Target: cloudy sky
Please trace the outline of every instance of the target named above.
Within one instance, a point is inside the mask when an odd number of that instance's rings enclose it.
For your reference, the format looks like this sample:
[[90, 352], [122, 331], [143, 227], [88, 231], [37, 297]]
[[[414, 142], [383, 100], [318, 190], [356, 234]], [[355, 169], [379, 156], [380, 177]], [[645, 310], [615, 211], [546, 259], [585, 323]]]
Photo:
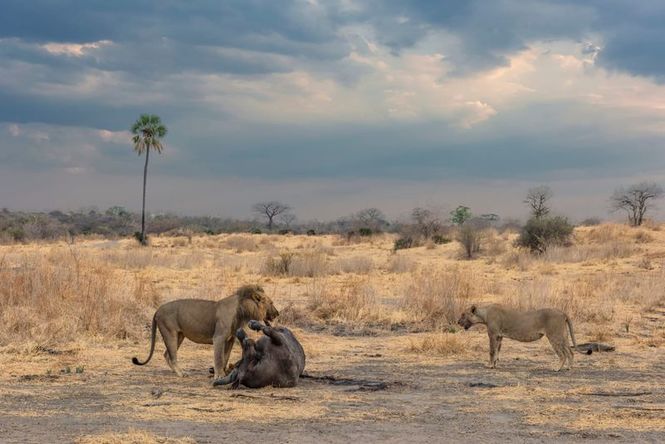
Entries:
[[169, 128], [164, 155], [151, 157], [147, 201], [151, 210], [244, 217], [249, 214], [252, 202], [277, 199], [293, 205], [300, 218], [332, 219], [372, 205], [396, 218], [417, 206], [454, 207], [462, 202], [477, 211], [520, 217], [526, 213], [521, 201], [528, 187], [545, 183], [555, 191], [554, 208], [572, 217], [607, 216], [607, 198], [615, 187], [645, 180], [665, 181], [665, 1], [659, 0], [533, 0], [329, 0], [216, 0], [189, 2], [178, 0], [2, 0], [0, 19], [0, 206], [16, 209], [76, 209], [88, 205], [139, 208], [142, 162], [132, 150], [128, 129], [141, 112], [158, 113]]

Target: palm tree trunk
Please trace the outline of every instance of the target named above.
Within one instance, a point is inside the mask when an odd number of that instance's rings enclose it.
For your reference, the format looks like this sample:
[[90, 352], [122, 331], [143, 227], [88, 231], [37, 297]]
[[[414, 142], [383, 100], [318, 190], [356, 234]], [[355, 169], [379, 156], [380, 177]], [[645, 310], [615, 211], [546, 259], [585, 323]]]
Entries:
[[144, 167], [143, 184], [142, 212], [141, 231], [141, 244], [145, 245], [147, 244], [146, 240], [145, 231], [145, 208], [146, 192], [147, 172], [149, 156], [150, 149], [146, 147], [146, 158]]

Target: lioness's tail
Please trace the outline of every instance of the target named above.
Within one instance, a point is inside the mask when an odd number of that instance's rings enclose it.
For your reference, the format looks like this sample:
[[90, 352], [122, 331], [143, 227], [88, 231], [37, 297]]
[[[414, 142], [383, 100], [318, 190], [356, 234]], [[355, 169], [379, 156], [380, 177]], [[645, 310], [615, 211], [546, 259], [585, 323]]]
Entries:
[[584, 351], [578, 349], [575, 338], [572, 323], [568, 316], [566, 316], [566, 322], [568, 326], [573, 346], [574, 349], [580, 353], [589, 355], [593, 352], [589, 349]]
[[144, 365], [148, 363], [151, 359], [153, 355], [155, 345], [156, 329], [157, 325], [156, 324], [156, 313], [153, 317], [151, 331], [151, 342], [149, 356], [144, 362], [140, 362], [137, 357], [133, 357], [132, 360], [133, 364], [138, 365]]

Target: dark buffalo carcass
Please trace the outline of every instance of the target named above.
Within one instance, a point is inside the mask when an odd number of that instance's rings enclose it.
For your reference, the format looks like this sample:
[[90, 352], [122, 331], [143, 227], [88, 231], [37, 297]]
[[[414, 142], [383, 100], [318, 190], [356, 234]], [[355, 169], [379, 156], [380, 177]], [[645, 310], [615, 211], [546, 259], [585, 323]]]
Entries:
[[257, 388], [269, 386], [280, 387], [295, 387], [305, 367], [305, 354], [303, 348], [291, 331], [284, 327], [273, 327], [265, 325], [253, 319], [248, 325], [251, 330], [260, 331], [264, 334], [257, 342], [248, 337], [242, 328], [236, 330], [236, 336], [242, 345], [242, 357], [231, 372], [223, 378], [214, 381], [213, 386], [232, 384], [232, 388], [236, 388], [241, 384], [250, 388]]

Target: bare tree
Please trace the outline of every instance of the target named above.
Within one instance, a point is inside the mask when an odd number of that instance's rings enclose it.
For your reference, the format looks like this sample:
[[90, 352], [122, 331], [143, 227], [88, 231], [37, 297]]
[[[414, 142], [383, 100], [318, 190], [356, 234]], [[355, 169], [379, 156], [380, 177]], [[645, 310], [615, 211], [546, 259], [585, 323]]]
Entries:
[[655, 183], [651, 182], [644, 182], [625, 188], [622, 187], [615, 190], [610, 199], [611, 210], [614, 211], [622, 210], [627, 212], [629, 223], [634, 226], [639, 226], [643, 223], [645, 214], [653, 205], [652, 201], [663, 197], [664, 192], [662, 187]]
[[274, 201], [270, 201], [268, 202], [261, 202], [256, 204], [252, 206], [253, 211], [261, 217], [265, 218], [268, 230], [270, 230], [273, 228], [274, 222], [275, 217], [285, 213], [292, 209], [287, 205], [280, 202]]
[[549, 214], [550, 210], [548, 203], [552, 196], [553, 195], [551, 190], [548, 186], [543, 185], [528, 189], [526, 199], [522, 202], [529, 206], [533, 217], [537, 218], [541, 218]]
[[292, 225], [298, 217], [295, 214], [288, 212], [281, 214], [279, 218], [280, 220], [284, 225], [285, 229], [290, 230]]
[[357, 228], [368, 228], [375, 232], [381, 231], [382, 228], [389, 225], [387, 221], [385, 216], [382, 211], [376, 208], [369, 208], [358, 211], [353, 217], [357, 225], [361, 225]]
[[417, 207], [412, 210], [411, 217], [415, 224], [419, 232], [424, 238], [428, 239], [441, 229], [441, 221], [438, 215], [432, 210], [425, 208]]

